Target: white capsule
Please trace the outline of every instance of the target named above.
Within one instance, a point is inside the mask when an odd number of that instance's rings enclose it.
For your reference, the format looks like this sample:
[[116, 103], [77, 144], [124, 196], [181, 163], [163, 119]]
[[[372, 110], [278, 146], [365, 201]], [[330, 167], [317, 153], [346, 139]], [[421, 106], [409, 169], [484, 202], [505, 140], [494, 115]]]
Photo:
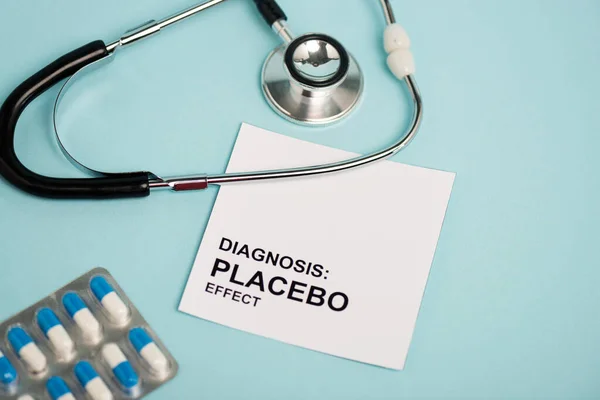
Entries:
[[24, 395], [23, 395], [17, 398], [17, 400], [35, 400], [31, 395], [27, 394], [26, 394]]
[[117, 294], [116, 292], [112, 292], [105, 295], [101, 302], [110, 316], [111, 319], [117, 324], [122, 325], [128, 322], [129, 316], [129, 309]]
[[121, 350], [116, 344], [112, 343], [107, 343], [102, 349], [102, 354], [104, 359], [110, 368], [113, 369], [120, 365], [122, 363], [128, 361], [124, 354]]
[[148, 363], [153, 371], [159, 376], [167, 376], [169, 368], [169, 363], [163, 352], [161, 351], [155, 343], [148, 343], [140, 352], [141, 357]]
[[88, 308], [84, 308], [77, 312], [73, 317], [76, 324], [81, 330], [85, 340], [90, 343], [97, 343], [101, 340], [102, 336], [102, 328], [100, 324]]
[[32, 342], [26, 345], [20, 350], [19, 355], [28, 367], [29, 370], [34, 373], [40, 373], [44, 371], [47, 367], [47, 359], [36, 344]]
[[113, 400], [113, 396], [112, 393], [101, 378], [97, 377], [88, 383], [85, 388], [87, 392], [93, 400]]
[[62, 325], [57, 325], [49, 330], [47, 333], [47, 336], [53, 347], [58, 357], [63, 360], [68, 359], [73, 355], [75, 346], [73, 341], [65, 329]]

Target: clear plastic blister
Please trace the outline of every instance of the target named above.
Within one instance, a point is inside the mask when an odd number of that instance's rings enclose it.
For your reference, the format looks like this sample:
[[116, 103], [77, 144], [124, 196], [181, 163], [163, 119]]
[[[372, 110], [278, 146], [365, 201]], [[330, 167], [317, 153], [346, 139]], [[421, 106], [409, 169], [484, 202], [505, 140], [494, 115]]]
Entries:
[[99, 400], [122, 399], [139, 399], [164, 384], [176, 375], [178, 368], [176, 361], [106, 269], [95, 268], [52, 294], [0, 324], [0, 399], [23, 400], [63, 400], [82, 399]]

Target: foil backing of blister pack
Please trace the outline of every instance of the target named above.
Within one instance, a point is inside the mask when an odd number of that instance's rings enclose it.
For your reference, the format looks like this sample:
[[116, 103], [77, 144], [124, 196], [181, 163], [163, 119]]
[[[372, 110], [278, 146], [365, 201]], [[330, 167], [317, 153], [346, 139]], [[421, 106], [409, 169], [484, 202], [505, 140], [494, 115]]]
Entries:
[[[75, 375], [74, 368], [80, 361], [89, 361], [112, 392], [114, 399], [139, 399], [160, 387], [173, 378], [179, 369], [176, 361], [110, 273], [105, 268], [95, 268], [24, 310], [13, 316], [0, 324], [0, 351], [12, 363], [18, 374], [17, 382], [5, 386], [0, 382], [0, 399], [15, 399], [28, 394], [36, 400], [51, 399], [46, 387], [48, 379], [55, 376], [62, 377], [69, 387], [76, 399], [91, 399]], [[38, 325], [37, 318], [38, 311], [46, 306], [55, 313], [75, 344], [75, 352], [70, 360], [58, 359], [50, 342]], [[62, 302], [63, 296], [71, 292], [78, 294], [102, 326], [102, 335], [99, 343], [93, 344], [85, 340], [80, 329], [70, 317]], [[48, 365], [44, 372], [37, 374], [30, 373], [25, 364], [14, 350], [8, 338], [9, 329], [19, 325], [28, 333], [46, 357]], [[119, 326], [112, 321], [100, 302], [94, 295], [90, 287], [90, 281], [97, 276], [104, 277], [129, 309], [129, 318], [126, 324]], [[119, 384], [112, 371], [103, 358], [101, 351], [105, 344], [116, 343], [133, 367], [139, 378], [139, 385], [132, 391], [124, 390]], [[168, 373], [161, 376], [154, 374], [151, 367], [136, 351], [129, 339], [129, 332], [136, 327], [143, 328], [168, 360]]]

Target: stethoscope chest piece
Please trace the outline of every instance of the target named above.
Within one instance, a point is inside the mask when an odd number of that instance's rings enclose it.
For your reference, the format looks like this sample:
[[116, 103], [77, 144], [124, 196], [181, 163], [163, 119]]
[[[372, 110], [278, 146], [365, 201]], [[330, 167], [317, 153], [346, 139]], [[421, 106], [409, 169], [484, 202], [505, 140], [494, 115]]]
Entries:
[[363, 76], [358, 64], [339, 42], [329, 36], [321, 34], [306, 34], [274, 50], [265, 61], [262, 74], [262, 88], [268, 102], [277, 113], [290, 121], [305, 125], [321, 125], [333, 123], [348, 115], [359, 103], [363, 90]]

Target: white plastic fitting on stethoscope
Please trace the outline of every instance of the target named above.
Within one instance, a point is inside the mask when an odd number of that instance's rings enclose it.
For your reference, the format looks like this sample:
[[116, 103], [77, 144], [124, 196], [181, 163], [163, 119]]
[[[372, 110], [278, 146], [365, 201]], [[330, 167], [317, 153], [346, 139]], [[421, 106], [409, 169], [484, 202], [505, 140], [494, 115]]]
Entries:
[[388, 25], [384, 32], [384, 46], [385, 50], [388, 54], [387, 63], [391, 71], [397, 78], [402, 80], [407, 76], [415, 73], [416, 68], [415, 65], [414, 58], [410, 49], [410, 39], [404, 28], [396, 22], [392, 24]]

